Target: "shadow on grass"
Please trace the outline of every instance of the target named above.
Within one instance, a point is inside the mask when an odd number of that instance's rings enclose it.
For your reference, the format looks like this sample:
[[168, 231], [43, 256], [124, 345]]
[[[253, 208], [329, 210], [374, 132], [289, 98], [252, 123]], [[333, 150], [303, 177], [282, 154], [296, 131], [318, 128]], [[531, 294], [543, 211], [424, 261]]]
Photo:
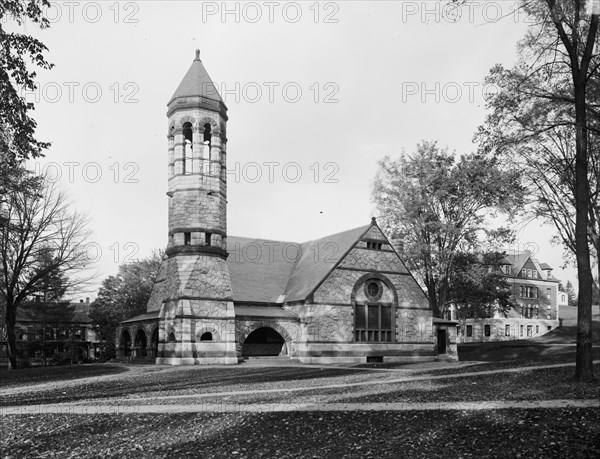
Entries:
[[127, 397], [133, 395], [142, 396], [164, 392], [169, 395], [211, 392], [217, 393], [224, 388], [231, 390], [246, 390], [249, 384], [261, 384], [297, 381], [363, 374], [361, 370], [310, 368], [268, 367], [264, 368], [211, 368], [207, 367], [141, 374], [137, 377], [130, 377], [104, 382], [96, 382], [77, 386], [76, 390], [67, 391], [63, 389], [59, 389], [35, 393], [6, 396], [0, 400], [0, 406], [5, 406], [27, 404], [44, 404], [79, 401], [89, 399], [118, 398]]
[[600, 457], [600, 412], [596, 410], [570, 409], [566, 410], [537, 410], [371, 412], [315, 412], [203, 414], [91, 415], [80, 416], [56, 415], [10, 418], [4, 439], [0, 439], [0, 451], [6, 447], [14, 457], [29, 457], [39, 452], [59, 454], [63, 456], [158, 457], [344, 457], [352, 458], [373, 457], [391, 458], [396, 457], [496, 457], [500, 454], [509, 457]]
[[0, 368], [0, 389], [14, 386], [27, 385], [49, 382], [54, 382], [79, 379], [84, 378], [123, 373], [129, 370], [123, 366], [104, 364], [86, 364], [84, 365], [60, 366], [54, 366], [27, 368], [19, 369], [10, 371], [6, 368]]

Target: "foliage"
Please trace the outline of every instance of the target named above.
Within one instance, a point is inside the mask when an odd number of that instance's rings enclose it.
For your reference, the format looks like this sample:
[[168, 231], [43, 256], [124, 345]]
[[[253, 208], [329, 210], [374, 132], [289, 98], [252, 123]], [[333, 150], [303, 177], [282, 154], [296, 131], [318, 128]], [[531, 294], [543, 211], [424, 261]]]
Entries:
[[[29, 111], [34, 109], [33, 103], [28, 103], [20, 93], [22, 87], [32, 91], [36, 89], [35, 79], [36, 72], [28, 69], [27, 60], [31, 61], [38, 67], [44, 69], [51, 69], [53, 65], [48, 62], [43, 55], [48, 49], [42, 42], [35, 38], [18, 32], [9, 32], [0, 26], [0, 42], [2, 49], [0, 56], [0, 111], [0, 123], [3, 135], [0, 135], [0, 150], [3, 154], [2, 159], [12, 165], [23, 159], [39, 156], [44, 148], [48, 147], [48, 143], [38, 141], [34, 137], [36, 123], [29, 115]], [[10, 20], [18, 27], [28, 23], [33, 23], [43, 29], [49, 27], [49, 22], [43, 13], [43, 8], [51, 6], [48, 0], [13, 0], [0, 3], [0, 20], [4, 25]]]
[[490, 252], [479, 254], [460, 252], [455, 255], [453, 272], [450, 278], [449, 301], [457, 307], [457, 319], [462, 320], [469, 318], [482, 318], [491, 317], [494, 310], [503, 315], [511, 309], [516, 306], [510, 286], [500, 269], [504, 254], [499, 252]]
[[5, 319], [10, 367], [16, 367], [16, 339], [15, 335], [16, 313], [23, 302], [37, 295], [60, 296], [66, 291], [81, 287], [89, 279], [81, 276], [88, 264], [88, 258], [85, 246], [89, 234], [86, 228], [87, 220], [83, 215], [70, 210], [70, 204], [65, 193], [58, 190], [54, 184], [44, 179], [36, 181], [35, 189], [11, 190], [6, 196], [5, 201], [0, 201], [0, 214], [4, 223], [0, 226], [0, 296], [5, 308]]
[[99, 290], [96, 300], [92, 303], [90, 315], [94, 329], [102, 341], [114, 342], [115, 334], [119, 322], [146, 312], [146, 307], [163, 257], [160, 252], [154, 252], [150, 257], [137, 261], [120, 265], [117, 275], [106, 278]]
[[489, 102], [490, 113], [478, 135], [484, 150], [514, 158], [520, 158], [535, 197], [534, 209], [536, 213], [552, 221], [557, 229], [563, 242], [576, 257], [578, 274], [578, 337], [576, 367], [576, 377], [580, 380], [591, 380], [593, 376], [591, 349], [591, 308], [593, 280], [590, 259], [590, 243], [595, 246], [598, 256], [600, 244], [600, 221], [598, 171], [598, 136], [600, 132], [599, 89], [599, 14], [588, 14], [589, 0], [521, 0], [522, 8], [533, 21], [519, 47], [519, 63], [509, 71], [498, 65], [490, 71], [488, 82], [496, 83], [501, 89]]
[[567, 295], [568, 301], [568, 305], [571, 306], [577, 306], [577, 295], [573, 286], [571, 282], [569, 281], [568, 280], [565, 288], [565, 292]]
[[422, 141], [412, 155], [402, 154], [398, 160], [387, 157], [380, 161], [373, 194], [380, 220], [387, 231], [402, 238], [404, 243], [404, 259], [426, 287], [431, 308], [437, 316], [443, 316], [447, 306], [450, 280], [456, 253], [479, 248], [485, 234], [496, 239], [509, 237], [511, 233], [504, 228], [490, 229], [490, 218], [496, 216], [498, 211], [510, 214], [519, 209], [522, 198], [522, 190], [517, 172], [504, 168], [495, 158], [477, 154], [464, 155], [457, 158], [453, 153], [439, 147], [436, 142]]

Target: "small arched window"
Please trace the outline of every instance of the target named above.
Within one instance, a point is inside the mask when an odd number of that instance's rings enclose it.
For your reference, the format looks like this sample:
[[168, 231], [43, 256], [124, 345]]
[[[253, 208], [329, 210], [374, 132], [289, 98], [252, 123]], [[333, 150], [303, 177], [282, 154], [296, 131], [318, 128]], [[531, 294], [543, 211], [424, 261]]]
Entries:
[[210, 332], [206, 332], [202, 334], [200, 338], [200, 341], [212, 341], [213, 339], [212, 333]]
[[193, 146], [193, 136], [192, 127], [191, 123], [187, 122], [183, 124], [183, 141], [184, 145], [182, 168], [182, 174], [191, 173], [191, 166]]
[[211, 127], [210, 123], [206, 123], [204, 126], [204, 131], [203, 140], [204, 144], [208, 144], [210, 148], [211, 142]]
[[176, 342], [175, 334], [172, 331], [168, 336], [168, 342]]

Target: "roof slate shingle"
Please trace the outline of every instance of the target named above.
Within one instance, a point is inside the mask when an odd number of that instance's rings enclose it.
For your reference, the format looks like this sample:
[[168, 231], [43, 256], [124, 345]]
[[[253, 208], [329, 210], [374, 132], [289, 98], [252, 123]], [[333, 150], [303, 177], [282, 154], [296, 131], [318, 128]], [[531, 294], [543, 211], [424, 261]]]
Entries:
[[229, 268], [234, 302], [279, 303], [304, 300], [319, 284], [368, 229], [372, 225], [368, 225], [300, 244], [289, 242], [228, 236], [228, 248], [229, 256], [226, 262]]

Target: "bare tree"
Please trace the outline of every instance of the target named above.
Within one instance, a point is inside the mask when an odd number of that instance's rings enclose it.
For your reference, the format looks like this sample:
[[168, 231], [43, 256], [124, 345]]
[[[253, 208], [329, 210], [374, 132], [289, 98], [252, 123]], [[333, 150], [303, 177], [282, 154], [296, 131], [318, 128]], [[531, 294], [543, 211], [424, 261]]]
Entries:
[[[70, 204], [66, 194], [58, 189], [56, 185], [46, 178], [40, 177], [35, 182], [35, 186], [10, 191], [0, 203], [0, 299], [4, 304], [9, 363], [9, 369], [16, 368], [17, 363], [15, 327], [18, 307], [28, 298], [38, 294], [48, 294], [48, 289], [55, 285], [72, 290], [83, 285], [92, 278], [85, 273], [89, 263], [85, 245], [89, 235], [86, 216], [69, 209]], [[61, 278], [62, 282], [58, 283], [48, 282], [51, 278]]]

